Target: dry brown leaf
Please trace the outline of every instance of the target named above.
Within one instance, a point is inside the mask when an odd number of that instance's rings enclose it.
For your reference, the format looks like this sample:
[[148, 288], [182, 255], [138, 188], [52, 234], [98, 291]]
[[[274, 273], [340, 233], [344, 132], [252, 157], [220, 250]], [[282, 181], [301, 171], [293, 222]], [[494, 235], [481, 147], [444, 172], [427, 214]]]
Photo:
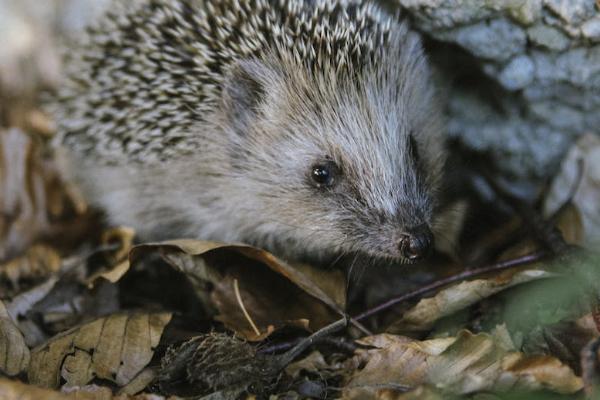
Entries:
[[62, 222], [72, 212], [77, 213], [86, 210], [80, 203], [81, 199], [74, 198], [71, 192], [63, 183], [54, 164], [49, 160], [45, 159], [40, 145], [29, 135], [17, 128], [5, 130], [0, 129], [0, 260], [13, 257], [21, 252], [40, 236], [49, 232], [53, 225]]
[[145, 368], [135, 377], [126, 385], [119, 390], [118, 394], [134, 395], [142, 391], [157, 378], [157, 370], [153, 368]]
[[557, 217], [556, 226], [562, 234], [565, 241], [570, 244], [579, 245], [583, 245], [585, 241], [585, 235], [582, 217], [580, 210], [574, 204], [570, 204], [562, 210]]
[[[368, 387], [353, 388], [352, 390], [344, 400], [354, 399], [369, 400], [447, 400], [448, 396], [441, 393], [427, 386], [421, 386], [407, 392], [406, 388], [390, 384], [388, 385], [380, 385], [378, 388]], [[494, 398], [489, 398], [491, 399], [477, 397], [476, 400], [497, 400]]]
[[14, 376], [18, 375], [26, 370], [29, 364], [30, 358], [30, 353], [29, 349], [25, 343], [23, 336], [11, 318], [3, 302], [0, 299], [0, 371], [9, 376]]
[[109, 254], [109, 258], [110, 264], [116, 264], [127, 259], [130, 251], [132, 247], [135, 235], [135, 230], [128, 227], [117, 227], [106, 230], [101, 236], [101, 243], [104, 247], [113, 244], [118, 245], [117, 250]]
[[7, 279], [16, 289], [18, 286], [18, 281], [22, 279], [41, 279], [54, 274], [60, 270], [61, 264], [61, 257], [55, 250], [47, 246], [41, 245], [34, 245], [28, 249], [26, 253], [22, 256], [18, 257], [0, 265], [0, 279]]
[[293, 378], [297, 378], [302, 371], [306, 371], [315, 372], [320, 371], [329, 367], [325, 359], [322, 354], [318, 351], [314, 351], [306, 357], [289, 365], [284, 369], [287, 375]]
[[20, 294], [13, 299], [7, 306], [8, 311], [14, 320], [18, 320], [19, 316], [25, 315], [34, 305], [47, 296], [54, 287], [58, 281], [58, 277], [52, 277], [40, 285], [39, 285], [32, 288], [27, 291]]
[[[59, 392], [30, 385], [15, 381], [0, 378], [0, 399], [5, 400], [165, 400], [165, 397], [153, 394], [141, 394], [136, 396], [122, 395], [113, 395], [110, 388], [91, 385], [79, 388], [71, 388], [63, 392]], [[172, 396], [168, 400], [177, 400], [180, 398]]]
[[496, 276], [489, 278], [462, 282], [443, 289], [432, 297], [423, 299], [404, 313], [401, 319], [393, 323], [385, 332], [391, 333], [397, 333], [415, 331], [422, 331], [431, 329], [436, 321], [443, 317], [451, 315], [501, 291], [520, 284], [551, 277], [554, 275], [546, 271], [532, 269], [517, 272], [513, 271], [507, 271]]
[[128, 260], [124, 260], [115, 265], [107, 270], [98, 271], [86, 279], [87, 285], [91, 288], [95, 285], [98, 279], [102, 278], [112, 283], [116, 283], [128, 272], [130, 268], [130, 264]]
[[[446, 400], [447, 396], [429, 387], [425, 386], [419, 386], [419, 387], [407, 393], [399, 393], [397, 397], [392, 397], [387, 393], [383, 392], [381, 396], [376, 399], [381, 399], [390, 400], [394, 398], [398, 400]], [[477, 398], [477, 400], [491, 400], [494, 398], [490, 397], [490, 398], [483, 397], [481, 398]]]
[[103, 232], [101, 239], [102, 246], [117, 245], [117, 249], [113, 252], [108, 252], [106, 256], [108, 267], [97, 271], [85, 280], [88, 286], [93, 287], [95, 283], [98, 279], [103, 278], [113, 283], [117, 282], [129, 271], [130, 263], [128, 256], [133, 244], [135, 233], [133, 229], [126, 227], [116, 227]]
[[37, 163], [37, 150], [29, 136], [15, 128], [7, 131], [0, 130], [0, 260], [23, 250], [40, 232], [46, 231], [49, 223], [46, 215], [44, 185], [44, 177]]
[[543, 356], [528, 356], [512, 350], [489, 334], [473, 334], [464, 330], [455, 337], [419, 341], [406, 337], [385, 334], [368, 337], [358, 342], [373, 347], [376, 349], [358, 350], [352, 364], [365, 366], [356, 370], [346, 386], [346, 397], [353, 398], [369, 389], [373, 394], [383, 385], [395, 384], [400, 386], [413, 387], [426, 384], [458, 394], [465, 394], [483, 390], [536, 389], [544, 388], [559, 393], [575, 393], [582, 388], [582, 380], [568, 367], [553, 357]]
[[[339, 318], [338, 314], [345, 306], [345, 281], [341, 271], [316, 270], [306, 266], [293, 267], [279, 260], [269, 253], [249, 246], [190, 240], [181, 240], [155, 244], [142, 245], [133, 249], [130, 257], [133, 263], [142, 253], [158, 252], [172, 265], [195, 280], [207, 281], [213, 284], [211, 300], [219, 312], [218, 318], [229, 328], [248, 340], [262, 340], [278, 328], [287, 325], [316, 330]], [[239, 300], [234, 286], [237, 279], [239, 291]], [[252, 322], [257, 327], [258, 333], [253, 329]], [[247, 310], [248, 316], [244, 314], [242, 307]]]
[[29, 385], [16, 381], [12, 381], [0, 378], [0, 399], [5, 400], [87, 400], [98, 400], [98, 398], [91, 396], [82, 396], [76, 397], [75, 394], [65, 394], [46, 389], [44, 389]]
[[28, 373], [30, 382], [39, 386], [54, 388], [58, 387], [61, 377], [65, 379], [67, 386], [81, 386], [87, 384], [95, 377], [110, 380], [122, 386], [130, 382], [150, 361], [164, 329], [172, 317], [170, 313], [140, 314], [119, 314], [99, 319], [56, 336], [43, 345], [32, 350], [30, 367]]
[[572, 200], [573, 205], [579, 215], [583, 229], [583, 245], [591, 249], [597, 249], [600, 245], [600, 209], [598, 205], [600, 201], [600, 137], [593, 134], [587, 134], [580, 138], [572, 147], [563, 161], [559, 172], [552, 183], [551, 188], [545, 200], [544, 211], [546, 216], [552, 215], [567, 199], [572, 189], [578, 182], [579, 162], [583, 162], [581, 180]]

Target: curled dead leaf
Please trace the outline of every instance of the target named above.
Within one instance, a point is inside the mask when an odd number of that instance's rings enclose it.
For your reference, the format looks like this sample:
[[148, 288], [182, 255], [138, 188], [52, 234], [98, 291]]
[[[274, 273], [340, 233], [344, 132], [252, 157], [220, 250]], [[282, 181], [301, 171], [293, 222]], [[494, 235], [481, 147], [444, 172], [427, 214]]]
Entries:
[[419, 341], [405, 337], [385, 334], [364, 338], [358, 342], [374, 348], [357, 350], [354, 365], [365, 366], [356, 370], [348, 382], [345, 392], [348, 398], [356, 398], [357, 393], [362, 393], [369, 388], [373, 393], [381, 385], [393, 384], [406, 387], [416, 387], [423, 384], [428, 384], [456, 394], [466, 394], [478, 391], [508, 390], [513, 388], [528, 389], [536, 389], [545, 388], [558, 393], [574, 393], [582, 389], [582, 380], [568, 367], [555, 358], [546, 356], [528, 356], [510, 349], [489, 334], [473, 334], [467, 331], [463, 331], [455, 337]]
[[49, 233], [54, 226], [58, 226], [70, 218], [75, 217], [86, 211], [86, 207], [81, 198], [73, 195], [73, 191], [63, 181], [54, 162], [46, 158], [39, 143], [21, 129], [13, 128], [6, 130], [0, 129], [0, 260], [10, 258], [20, 253], [39, 237]]
[[56, 273], [60, 270], [61, 264], [61, 257], [53, 248], [43, 245], [34, 245], [22, 256], [18, 257], [0, 265], [0, 279], [5, 279], [11, 283], [14, 288], [18, 287], [18, 281], [22, 279], [41, 279]]
[[39, 386], [53, 388], [58, 387], [62, 376], [68, 386], [81, 386], [87, 384], [95, 377], [110, 380], [122, 386], [130, 382], [148, 363], [151, 359], [165, 327], [171, 319], [171, 313], [140, 314], [119, 314], [99, 319], [55, 336], [46, 343], [33, 350], [28, 375], [30, 382]]
[[404, 313], [401, 319], [393, 323], [385, 332], [391, 333], [397, 333], [413, 331], [422, 331], [431, 329], [436, 321], [443, 317], [451, 315], [501, 291], [517, 285], [554, 276], [550, 272], [532, 269], [521, 271], [508, 271], [493, 277], [462, 282], [443, 289], [432, 297], [423, 299]]
[[[18, 381], [13, 381], [0, 378], [0, 399], [5, 400], [164, 400], [165, 397], [154, 394], [143, 394], [135, 396], [130, 396], [125, 394], [113, 395], [110, 388], [91, 385], [79, 388], [71, 388], [62, 392], [47, 389], [25, 384]], [[177, 400], [177, 397], [170, 397], [169, 400]]]
[[325, 359], [321, 353], [317, 351], [314, 351], [306, 357], [287, 366], [285, 370], [286, 374], [291, 377], [296, 378], [300, 375], [300, 372], [304, 370], [307, 371], [315, 372], [323, 370], [329, 367]]
[[37, 150], [29, 136], [17, 128], [6, 131], [0, 131], [0, 259], [4, 258], [19, 252], [24, 248], [41, 232], [47, 229], [49, 223], [46, 215], [44, 185], [44, 176], [37, 163]]
[[106, 259], [107, 267], [97, 271], [87, 278], [85, 281], [88, 286], [93, 287], [98, 279], [103, 278], [113, 283], [117, 282], [129, 271], [130, 263], [128, 256], [133, 244], [135, 233], [133, 229], [126, 227], [116, 227], [108, 230], [102, 233], [101, 243], [103, 247], [116, 246], [116, 251], [111, 251], [106, 253]]
[[[170, 264], [188, 276], [193, 281], [210, 282], [213, 287], [209, 297], [219, 313], [217, 318], [239, 335], [250, 341], [262, 340], [282, 326], [295, 326], [311, 330], [316, 330], [327, 325], [336, 319], [345, 306], [345, 280], [341, 271], [331, 271], [317, 270], [307, 266], [292, 266], [278, 259], [269, 253], [249, 246], [190, 240], [181, 240], [154, 244], [150, 244], [134, 247], [130, 256], [132, 263], [143, 254], [150, 252], [157, 252]], [[199, 285], [201, 292], [205, 291], [205, 285]]]
[[107, 246], [112, 244], [117, 245], [117, 250], [109, 254], [108, 257], [111, 264], [115, 264], [127, 259], [129, 253], [132, 247], [135, 235], [135, 231], [131, 228], [127, 227], [117, 227], [104, 231], [101, 238], [102, 245]]
[[579, 245], [583, 245], [585, 241], [585, 234], [582, 215], [581, 214], [581, 210], [572, 204], [568, 204], [557, 216], [556, 226], [562, 234], [565, 241], [570, 244]]
[[16, 320], [21, 316], [25, 315], [34, 305], [47, 296], [54, 287], [58, 281], [58, 277], [52, 277], [43, 283], [32, 288], [27, 291], [20, 294], [14, 298], [11, 302], [7, 304], [7, 308], [10, 315]]
[[26, 370], [29, 364], [30, 358], [30, 353], [29, 349], [25, 343], [23, 336], [17, 327], [14, 323], [1, 299], [0, 302], [0, 371], [9, 376], [14, 376], [18, 375]]
[[[12, 381], [0, 378], [0, 398], [4, 400], [37, 400], [41, 399], [48, 400], [74, 400], [77, 398], [73, 395], [60, 393], [58, 392], [29, 385], [16, 381]], [[97, 400], [93, 397], [80, 397], [81, 400]]]
[[126, 385], [119, 390], [118, 394], [134, 395], [142, 391], [156, 379], [157, 375], [157, 370], [153, 368], [145, 368], [135, 377]]
[[[600, 138], [593, 134], [588, 134], [581, 137], [572, 147], [563, 161], [559, 172], [553, 181], [551, 187], [544, 204], [544, 212], [546, 216], [552, 215], [567, 200], [572, 188], [577, 188], [571, 201], [576, 213], [562, 218], [570, 218], [574, 223], [581, 224], [581, 232], [577, 232], [572, 239], [577, 240], [576, 244], [581, 244], [591, 249], [597, 249], [600, 244], [600, 210], [597, 205], [600, 204]], [[582, 174], [580, 178], [580, 165]]]

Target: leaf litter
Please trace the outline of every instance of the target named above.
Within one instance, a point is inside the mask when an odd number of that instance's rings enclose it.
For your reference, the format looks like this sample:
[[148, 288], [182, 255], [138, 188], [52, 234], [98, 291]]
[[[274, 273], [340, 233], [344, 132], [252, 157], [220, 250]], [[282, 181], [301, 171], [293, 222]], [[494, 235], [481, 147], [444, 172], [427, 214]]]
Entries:
[[[0, 61], [0, 254], [0, 399], [173, 399], [188, 395], [194, 398], [360, 398], [387, 399], [506, 398], [513, 393], [571, 397], [597, 394], [600, 314], [597, 307], [598, 258], [590, 250], [597, 249], [600, 189], [598, 164], [600, 144], [596, 135], [584, 136], [572, 147], [548, 191], [537, 200], [544, 205], [542, 223], [559, 228], [565, 243], [589, 249], [535, 259], [480, 275], [468, 275], [479, 267], [522, 257], [539, 249], [544, 240], [527, 231], [526, 206], [507, 212], [500, 198], [485, 204], [472, 193], [457, 199], [461, 218], [454, 218], [434, 259], [425, 267], [368, 271], [369, 285], [354, 293], [344, 271], [289, 264], [263, 250], [243, 245], [178, 239], [160, 243], [140, 243], [132, 229], [104, 225], [73, 185], [61, 177], [49, 146], [54, 124], [41, 110], [35, 98], [42, 89], [58, 84], [52, 35], [21, 47], [6, 47], [14, 59]], [[482, 235], [468, 236], [474, 225], [468, 215], [493, 215], [492, 223], [476, 223]], [[13, 67], [26, 58], [36, 66], [23, 72]], [[434, 290], [422, 293], [418, 289], [436, 282]], [[461, 270], [465, 279], [452, 280]], [[392, 301], [404, 293], [406, 300]], [[577, 185], [572, 196], [567, 188]]]

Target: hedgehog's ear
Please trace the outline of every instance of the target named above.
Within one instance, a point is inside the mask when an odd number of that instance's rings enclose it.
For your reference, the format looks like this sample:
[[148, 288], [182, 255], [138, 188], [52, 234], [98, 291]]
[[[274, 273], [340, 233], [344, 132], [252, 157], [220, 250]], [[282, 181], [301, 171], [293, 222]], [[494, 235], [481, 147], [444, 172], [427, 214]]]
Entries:
[[226, 80], [223, 90], [223, 98], [224, 112], [238, 134], [243, 135], [247, 132], [248, 127], [251, 122], [260, 112], [260, 107], [266, 95], [265, 80], [268, 73], [267, 68], [260, 61], [251, 60], [249, 61], [240, 61], [233, 67]]

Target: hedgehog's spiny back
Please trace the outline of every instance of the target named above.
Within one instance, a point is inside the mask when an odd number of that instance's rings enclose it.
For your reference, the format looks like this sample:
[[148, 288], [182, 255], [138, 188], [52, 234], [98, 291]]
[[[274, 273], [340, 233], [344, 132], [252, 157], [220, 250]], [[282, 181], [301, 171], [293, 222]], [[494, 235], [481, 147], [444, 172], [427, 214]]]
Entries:
[[354, 73], [377, 58], [389, 38], [390, 20], [371, 5], [356, 1], [317, 0], [115, 0], [119, 3], [70, 54], [66, 64], [67, 78], [60, 92], [57, 113], [60, 134], [66, 144], [77, 152], [113, 163], [123, 159], [150, 162], [196, 151], [203, 146], [202, 136], [192, 129], [193, 124], [204, 119], [218, 101], [224, 77], [235, 60], [265, 57], [266, 53], [295, 61], [308, 67], [316, 74], [332, 70]]

